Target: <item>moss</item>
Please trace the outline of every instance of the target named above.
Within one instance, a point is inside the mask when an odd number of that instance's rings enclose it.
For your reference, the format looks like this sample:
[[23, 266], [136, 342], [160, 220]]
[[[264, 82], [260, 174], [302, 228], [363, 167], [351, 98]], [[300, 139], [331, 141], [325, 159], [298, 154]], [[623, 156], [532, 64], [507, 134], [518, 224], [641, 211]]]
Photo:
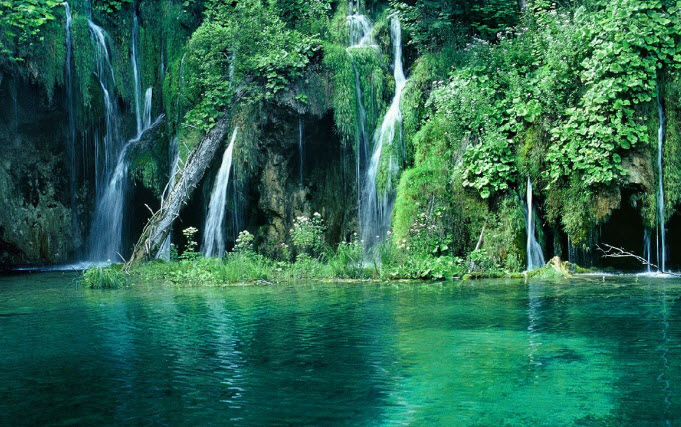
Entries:
[[511, 271], [522, 271], [526, 263], [526, 226], [524, 210], [519, 197], [515, 195], [509, 195], [500, 201], [494, 213], [489, 216], [488, 222], [483, 241], [483, 247], [491, 255], [493, 263]]
[[151, 151], [145, 153], [136, 157], [132, 163], [130, 171], [133, 178], [139, 182], [141, 182], [144, 187], [151, 190], [156, 196], [160, 198], [165, 185], [165, 181], [162, 176], [161, 172], [163, 168], [159, 163], [159, 159], [163, 157]]
[[473, 249], [483, 225], [487, 214], [487, 207], [481, 200], [465, 191], [458, 181], [450, 182], [447, 170], [423, 166], [406, 170], [403, 174], [398, 187], [393, 218], [393, 226], [394, 238], [395, 242], [410, 241], [410, 229], [419, 215], [424, 212], [430, 214], [440, 209], [443, 213], [442, 223], [446, 225], [446, 232], [449, 237], [449, 245], [452, 255], [462, 255]]
[[[663, 89], [664, 104], [666, 116], [666, 128], [663, 163], [664, 169], [663, 173], [666, 208], [665, 217], [667, 221], [678, 209], [681, 204], [681, 107], [677, 101], [681, 98], [681, 77], [677, 76], [667, 81]], [[654, 147], [655, 153], [657, 152], [657, 147]], [[657, 142], [657, 138], [653, 139]], [[655, 122], [659, 125], [658, 121]]]

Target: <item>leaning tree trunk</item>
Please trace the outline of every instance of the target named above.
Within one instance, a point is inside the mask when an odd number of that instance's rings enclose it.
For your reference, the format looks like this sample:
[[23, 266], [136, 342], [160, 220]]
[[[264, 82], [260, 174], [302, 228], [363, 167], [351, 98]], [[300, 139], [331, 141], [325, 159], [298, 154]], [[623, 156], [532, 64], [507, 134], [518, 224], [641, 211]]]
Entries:
[[225, 117], [215, 125], [206, 135], [195, 150], [191, 152], [185, 166], [180, 173], [170, 194], [162, 203], [160, 209], [151, 216], [134, 248], [132, 256], [124, 268], [128, 269], [144, 260], [153, 258], [158, 251], [168, 235], [175, 220], [179, 215], [181, 207], [186, 204], [193, 191], [200, 181], [226, 135], [228, 128], [228, 121]]

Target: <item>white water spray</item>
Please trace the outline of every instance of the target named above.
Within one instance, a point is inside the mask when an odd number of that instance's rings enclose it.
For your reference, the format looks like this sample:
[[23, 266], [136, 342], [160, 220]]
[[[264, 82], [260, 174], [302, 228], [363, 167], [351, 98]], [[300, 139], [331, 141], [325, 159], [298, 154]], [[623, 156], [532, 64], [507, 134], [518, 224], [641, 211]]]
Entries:
[[527, 244], [526, 248], [527, 264], [527, 270], [530, 271], [545, 266], [545, 261], [541, 247], [536, 239], [535, 232], [535, 224], [533, 216], [533, 190], [530, 178], [528, 176], [527, 183], [527, 216], [526, 220], [527, 234]]
[[225, 251], [224, 233], [223, 233], [226, 202], [230, 173], [232, 165], [234, 145], [236, 139], [238, 128], [234, 128], [230, 143], [224, 153], [220, 169], [219, 170], [210, 197], [209, 208], [204, 229], [202, 251], [206, 257], [222, 257]]
[[662, 272], [666, 272], [666, 240], [664, 190], [663, 175], [663, 148], [665, 135], [666, 119], [660, 92], [658, 86], [657, 99], [659, 119], [658, 140], [658, 155], [657, 159], [658, 173], [658, 192], [657, 196], [658, 218], [658, 227], [659, 231], [658, 242], [658, 263], [659, 267]]
[[[400, 104], [402, 94], [407, 82], [403, 69], [402, 60], [401, 31], [400, 20], [394, 15], [391, 21], [391, 34], [394, 51], [394, 67], [395, 93], [391, 104], [380, 127], [374, 135], [374, 149], [368, 169], [366, 173], [360, 224], [362, 239], [366, 248], [371, 248], [378, 241], [384, 238], [390, 226], [392, 211], [394, 203], [394, 192], [392, 179], [398, 172], [400, 159], [395, 157], [394, 149], [384, 153], [384, 148], [392, 148], [396, 142], [394, 137], [399, 136], [400, 152], [402, 151], [402, 116]], [[387, 161], [387, 179], [383, 189], [379, 194], [377, 186], [377, 178], [384, 154], [388, 156]]]
[[77, 190], [77, 164], [77, 136], [75, 120], [73, 89], [72, 67], [73, 49], [73, 42], [71, 30], [72, 20], [72, 16], [69, 2], [64, 2], [66, 20], [65, 25], [65, 34], [66, 56], [65, 66], [66, 86], [66, 97], [68, 116], [68, 120], [69, 136], [68, 145], [69, 165], [70, 203], [72, 223], [72, 230], [75, 238], [79, 243], [81, 236], [80, 224], [79, 222], [76, 196]]

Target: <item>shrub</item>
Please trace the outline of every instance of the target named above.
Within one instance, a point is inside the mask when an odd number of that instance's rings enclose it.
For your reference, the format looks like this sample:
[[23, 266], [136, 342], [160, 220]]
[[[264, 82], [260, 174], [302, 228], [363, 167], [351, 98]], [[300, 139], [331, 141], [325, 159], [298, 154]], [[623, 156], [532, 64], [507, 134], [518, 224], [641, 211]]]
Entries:
[[311, 218], [306, 216], [299, 216], [295, 219], [291, 233], [293, 244], [299, 256], [305, 254], [314, 257], [320, 257], [324, 244], [324, 233], [326, 229], [323, 219], [319, 213], [315, 212]]
[[239, 253], [253, 253], [253, 246], [254, 236], [246, 230], [240, 232], [237, 238], [236, 243], [234, 248], [234, 252]]
[[187, 240], [187, 245], [186, 243], [185, 249], [179, 258], [182, 260], [194, 260], [200, 257], [201, 253], [197, 250], [198, 244], [195, 240], [195, 236], [198, 231], [198, 229], [194, 227], [188, 227], [187, 229], [183, 230], [183, 234]]

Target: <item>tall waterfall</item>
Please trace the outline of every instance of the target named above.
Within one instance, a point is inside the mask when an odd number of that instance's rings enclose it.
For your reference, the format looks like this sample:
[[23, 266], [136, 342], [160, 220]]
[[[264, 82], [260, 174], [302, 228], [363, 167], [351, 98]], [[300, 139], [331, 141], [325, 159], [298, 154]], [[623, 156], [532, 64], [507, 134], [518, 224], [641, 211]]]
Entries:
[[666, 235], [664, 194], [663, 171], [663, 146], [665, 137], [666, 125], [666, 119], [659, 88], [658, 86], [657, 99], [659, 119], [658, 138], [658, 155], [657, 159], [658, 173], [658, 192], [657, 197], [658, 219], [658, 227], [659, 231], [658, 240], [658, 263], [659, 267], [662, 272], [666, 272]]
[[353, 5], [350, 1], [348, 19], [350, 39], [347, 52], [352, 62], [355, 82], [356, 109], [357, 117], [357, 128], [355, 145], [356, 147], [356, 186], [358, 212], [361, 218], [362, 206], [362, 194], [361, 177], [368, 154], [369, 139], [367, 129], [367, 116], [365, 107], [363, 101], [363, 94], [359, 72], [354, 60], [352, 53], [353, 48], [371, 47], [377, 48], [373, 41], [373, 28], [371, 23], [366, 16], [359, 14], [353, 14]]
[[209, 208], [204, 229], [203, 243], [202, 248], [203, 252], [206, 257], [222, 257], [225, 250], [225, 243], [223, 230], [224, 226], [225, 208], [228, 189], [229, 178], [232, 164], [234, 145], [236, 139], [238, 128], [235, 128], [232, 135], [229, 145], [224, 153], [220, 169], [219, 170], [210, 197]]
[[535, 223], [533, 217], [533, 190], [530, 178], [528, 175], [527, 186], [527, 216], [526, 220], [527, 234], [527, 244], [526, 248], [527, 260], [527, 270], [530, 271], [545, 266], [545, 261], [541, 247], [536, 239], [535, 232]]
[[96, 76], [102, 89], [103, 103], [105, 110], [105, 124], [106, 128], [104, 136], [95, 147], [95, 171], [97, 200], [101, 199], [104, 189], [113, 173], [120, 150], [117, 127], [118, 115], [116, 105], [112, 99], [115, 81], [115, 76], [107, 44], [108, 36], [104, 30], [92, 22], [88, 21], [94, 48], [96, 67]]
[[73, 42], [71, 30], [72, 16], [69, 2], [64, 2], [66, 20], [65, 25], [65, 35], [66, 57], [65, 65], [66, 87], [66, 100], [67, 106], [69, 131], [68, 138], [68, 149], [70, 176], [69, 174], [70, 196], [70, 206], [72, 218], [72, 231], [75, 239], [79, 241], [81, 237], [80, 223], [79, 222], [76, 195], [78, 187], [78, 175], [77, 171], [78, 167], [77, 154], [77, 136], [75, 120], [74, 100], [73, 95], [72, 61], [73, 55]]
[[95, 50], [98, 77], [103, 94], [106, 120], [106, 132], [102, 146], [96, 145], [96, 160], [97, 203], [89, 239], [89, 257], [91, 261], [119, 261], [119, 255], [122, 251], [122, 241], [128, 166], [126, 155], [131, 144], [138, 141], [146, 130], [151, 126], [152, 88], [147, 89], [143, 109], [141, 105], [141, 82], [139, 76], [139, 62], [137, 58], [137, 18], [135, 14], [133, 21], [132, 52], [133, 75], [135, 82], [135, 115], [137, 127], [136, 136], [124, 144], [117, 132], [118, 115], [114, 98], [115, 77], [107, 44], [107, 33], [101, 28], [89, 20], [89, 25]]
[[[392, 211], [394, 203], [394, 194], [392, 178], [398, 171], [400, 159], [396, 157], [394, 151], [384, 152], [384, 148], [394, 147], [396, 134], [399, 136], [400, 149], [402, 149], [402, 115], [400, 107], [401, 96], [407, 80], [404, 74], [402, 62], [401, 29], [400, 22], [397, 16], [393, 16], [391, 22], [391, 34], [394, 52], [394, 67], [395, 93], [391, 104], [380, 127], [374, 135], [374, 149], [366, 175], [360, 224], [361, 234], [365, 247], [370, 248], [378, 241], [384, 238], [390, 226]], [[377, 185], [377, 179], [383, 155], [388, 155], [386, 174], [387, 178], [383, 188], [379, 195]]]

